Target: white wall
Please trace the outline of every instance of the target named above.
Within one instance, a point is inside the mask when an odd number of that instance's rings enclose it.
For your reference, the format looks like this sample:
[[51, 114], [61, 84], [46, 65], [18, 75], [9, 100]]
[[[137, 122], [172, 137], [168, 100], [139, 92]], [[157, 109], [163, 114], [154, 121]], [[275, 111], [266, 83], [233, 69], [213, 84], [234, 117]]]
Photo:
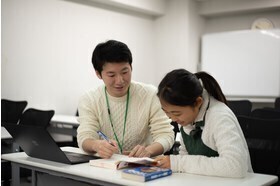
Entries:
[[52, 0], [2, 0], [2, 37], [1, 98], [5, 98], [15, 100], [28, 100], [28, 106], [40, 109], [54, 109], [56, 113], [67, 114], [75, 114], [79, 97], [87, 90], [95, 87], [102, 83], [95, 75], [91, 63], [91, 57], [92, 51], [98, 42], [102, 42], [108, 39], [115, 39], [120, 40], [128, 44], [133, 54], [133, 79], [141, 81], [151, 83], [155, 82], [154, 71], [155, 54], [153, 53], [155, 33], [153, 30], [153, 19], [152, 17], [111, 8], [109, 9], [90, 6], [95, 4], [80, 4], [68, 1]]
[[[253, 21], [259, 17], [266, 17], [272, 20], [276, 27], [280, 28], [280, 10], [273, 8], [272, 0], [227, 0], [227, 3], [221, 3], [223, 0], [157, 0], [156, 3], [160, 3], [159, 9], [147, 9], [149, 0], [128, 5], [129, 9], [101, 3], [107, 0], [2, 0], [1, 14], [2, 18], [1, 65], [1, 98], [17, 100], [25, 100], [29, 102], [28, 107], [33, 107], [41, 109], [52, 109], [61, 114], [75, 114], [79, 97], [87, 90], [96, 87], [102, 83], [95, 75], [90, 61], [92, 52], [97, 43], [110, 39], [118, 39], [128, 44], [133, 54], [133, 79], [157, 85], [165, 74], [169, 71], [176, 68], [185, 68], [193, 72], [197, 71], [197, 66], [200, 60], [200, 38], [203, 33], [210, 33], [236, 30], [249, 29]], [[242, 9], [243, 1], [247, 2], [246, 10], [239, 11], [235, 9]], [[128, 1], [117, 0], [108, 2], [123, 3]], [[252, 3], [254, 10], [250, 10], [248, 3]], [[228, 15], [222, 9], [231, 11]], [[153, 0], [151, 7], [156, 7]], [[214, 3], [220, 3], [219, 7]], [[233, 3], [235, 10], [231, 8]], [[264, 11], [259, 7], [265, 7]], [[162, 1], [166, 3], [164, 7]], [[140, 6], [135, 8], [130, 6]]]
[[206, 17], [204, 34], [205, 33], [224, 32], [230, 31], [243, 30], [251, 29], [251, 26], [254, 21], [258, 18], [266, 18], [272, 21], [274, 25], [275, 28], [280, 28], [280, 10], [271, 10], [272, 11], [242, 13], [231, 15], [226, 15], [211, 17]]
[[157, 67], [155, 72], [156, 78], [156, 84], [158, 84], [165, 74], [170, 71], [176, 68], [185, 68], [194, 73], [197, 69], [197, 64], [199, 60], [199, 42], [203, 23], [203, 19], [197, 14], [196, 2], [191, 0], [177, 0], [173, 1], [169, 0], [167, 4], [166, 14], [157, 19], [155, 25], [156, 35], [157, 63]]
[[[242, 1], [239, 2], [239, 6], [242, 11], [235, 10], [229, 13], [219, 14], [218, 15], [214, 14], [208, 14], [204, 16], [205, 20], [205, 23], [203, 32], [204, 34], [209, 33], [226, 32], [231, 31], [246, 30], [251, 29], [252, 24], [256, 19], [261, 18], [266, 18], [273, 22], [275, 28], [280, 28], [280, 11], [279, 7], [280, 1], [266, 0], [268, 1], [262, 0], [250, 0], [252, 1], [246, 1], [247, 3], [245, 3], [247, 6], [242, 6]], [[256, 99], [252, 98], [253, 105], [253, 109], [257, 108], [268, 107], [274, 107], [274, 99], [270, 99], [270, 101], [265, 101], [261, 99]], [[248, 2], [251, 3], [251, 10], [243, 11], [242, 8], [249, 8]], [[235, 3], [239, 1], [232, 0], [227, 0]], [[276, 5], [273, 9], [274, 3], [277, 3], [277, 7]], [[260, 4], [262, 4], [263, 9], [260, 8]], [[269, 5], [272, 9], [268, 9]], [[253, 10], [258, 9], [257, 12]], [[217, 12], [221, 12], [218, 9]], [[276, 78], [279, 75], [275, 75]], [[221, 80], [217, 79], [219, 83], [219, 81]], [[229, 2], [227, 6], [229, 6]], [[253, 5], [256, 4], [256, 6]], [[221, 0], [216, 0], [219, 1]]]

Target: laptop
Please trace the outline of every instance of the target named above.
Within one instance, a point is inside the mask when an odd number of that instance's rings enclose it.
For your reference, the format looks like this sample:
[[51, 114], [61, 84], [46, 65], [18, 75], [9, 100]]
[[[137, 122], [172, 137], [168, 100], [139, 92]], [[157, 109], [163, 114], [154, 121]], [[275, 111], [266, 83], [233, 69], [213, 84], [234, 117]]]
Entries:
[[45, 127], [38, 126], [24, 125], [8, 123], [2, 123], [2, 124], [10, 134], [15, 142], [20, 146], [27, 155], [31, 157], [58, 162], [68, 164], [75, 164], [88, 162], [93, 159], [101, 159], [97, 156], [89, 155], [65, 151], [62, 151], [60, 147], [56, 143]]

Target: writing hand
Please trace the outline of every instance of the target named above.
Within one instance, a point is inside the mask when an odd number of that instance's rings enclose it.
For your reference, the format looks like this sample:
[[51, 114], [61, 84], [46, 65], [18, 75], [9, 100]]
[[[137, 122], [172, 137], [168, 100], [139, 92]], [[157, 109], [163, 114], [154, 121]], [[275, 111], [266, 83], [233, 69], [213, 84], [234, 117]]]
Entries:
[[116, 141], [112, 140], [110, 140], [110, 144], [108, 141], [104, 140], [97, 140], [99, 141], [97, 145], [97, 149], [96, 150], [100, 157], [103, 158], [107, 159], [111, 157], [114, 153], [118, 153], [118, 147]]

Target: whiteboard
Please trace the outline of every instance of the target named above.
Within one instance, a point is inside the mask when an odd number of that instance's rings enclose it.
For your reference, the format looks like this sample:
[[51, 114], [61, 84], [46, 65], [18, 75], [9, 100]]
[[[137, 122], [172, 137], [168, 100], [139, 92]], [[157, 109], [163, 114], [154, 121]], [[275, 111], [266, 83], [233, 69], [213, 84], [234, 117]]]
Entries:
[[202, 40], [201, 63], [201, 70], [208, 72], [218, 81], [224, 93], [228, 97], [259, 97], [274, 98], [280, 96], [280, 29], [275, 29], [273, 30], [249, 30], [207, 34], [203, 35]]

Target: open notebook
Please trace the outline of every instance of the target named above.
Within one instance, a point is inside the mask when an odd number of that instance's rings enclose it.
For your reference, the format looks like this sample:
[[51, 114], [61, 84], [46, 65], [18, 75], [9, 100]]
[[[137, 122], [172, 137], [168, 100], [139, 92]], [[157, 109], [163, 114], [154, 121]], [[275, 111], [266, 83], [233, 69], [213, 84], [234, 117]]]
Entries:
[[100, 159], [100, 157], [64, 151], [61, 150], [49, 133], [45, 127], [40, 126], [22, 125], [7, 123], [2, 123], [2, 124], [10, 134], [13, 138], [15, 142], [19, 145], [28, 156], [41, 159], [53, 161], [62, 163], [71, 164], [75, 164], [88, 162], [89, 160], [96, 159]]

